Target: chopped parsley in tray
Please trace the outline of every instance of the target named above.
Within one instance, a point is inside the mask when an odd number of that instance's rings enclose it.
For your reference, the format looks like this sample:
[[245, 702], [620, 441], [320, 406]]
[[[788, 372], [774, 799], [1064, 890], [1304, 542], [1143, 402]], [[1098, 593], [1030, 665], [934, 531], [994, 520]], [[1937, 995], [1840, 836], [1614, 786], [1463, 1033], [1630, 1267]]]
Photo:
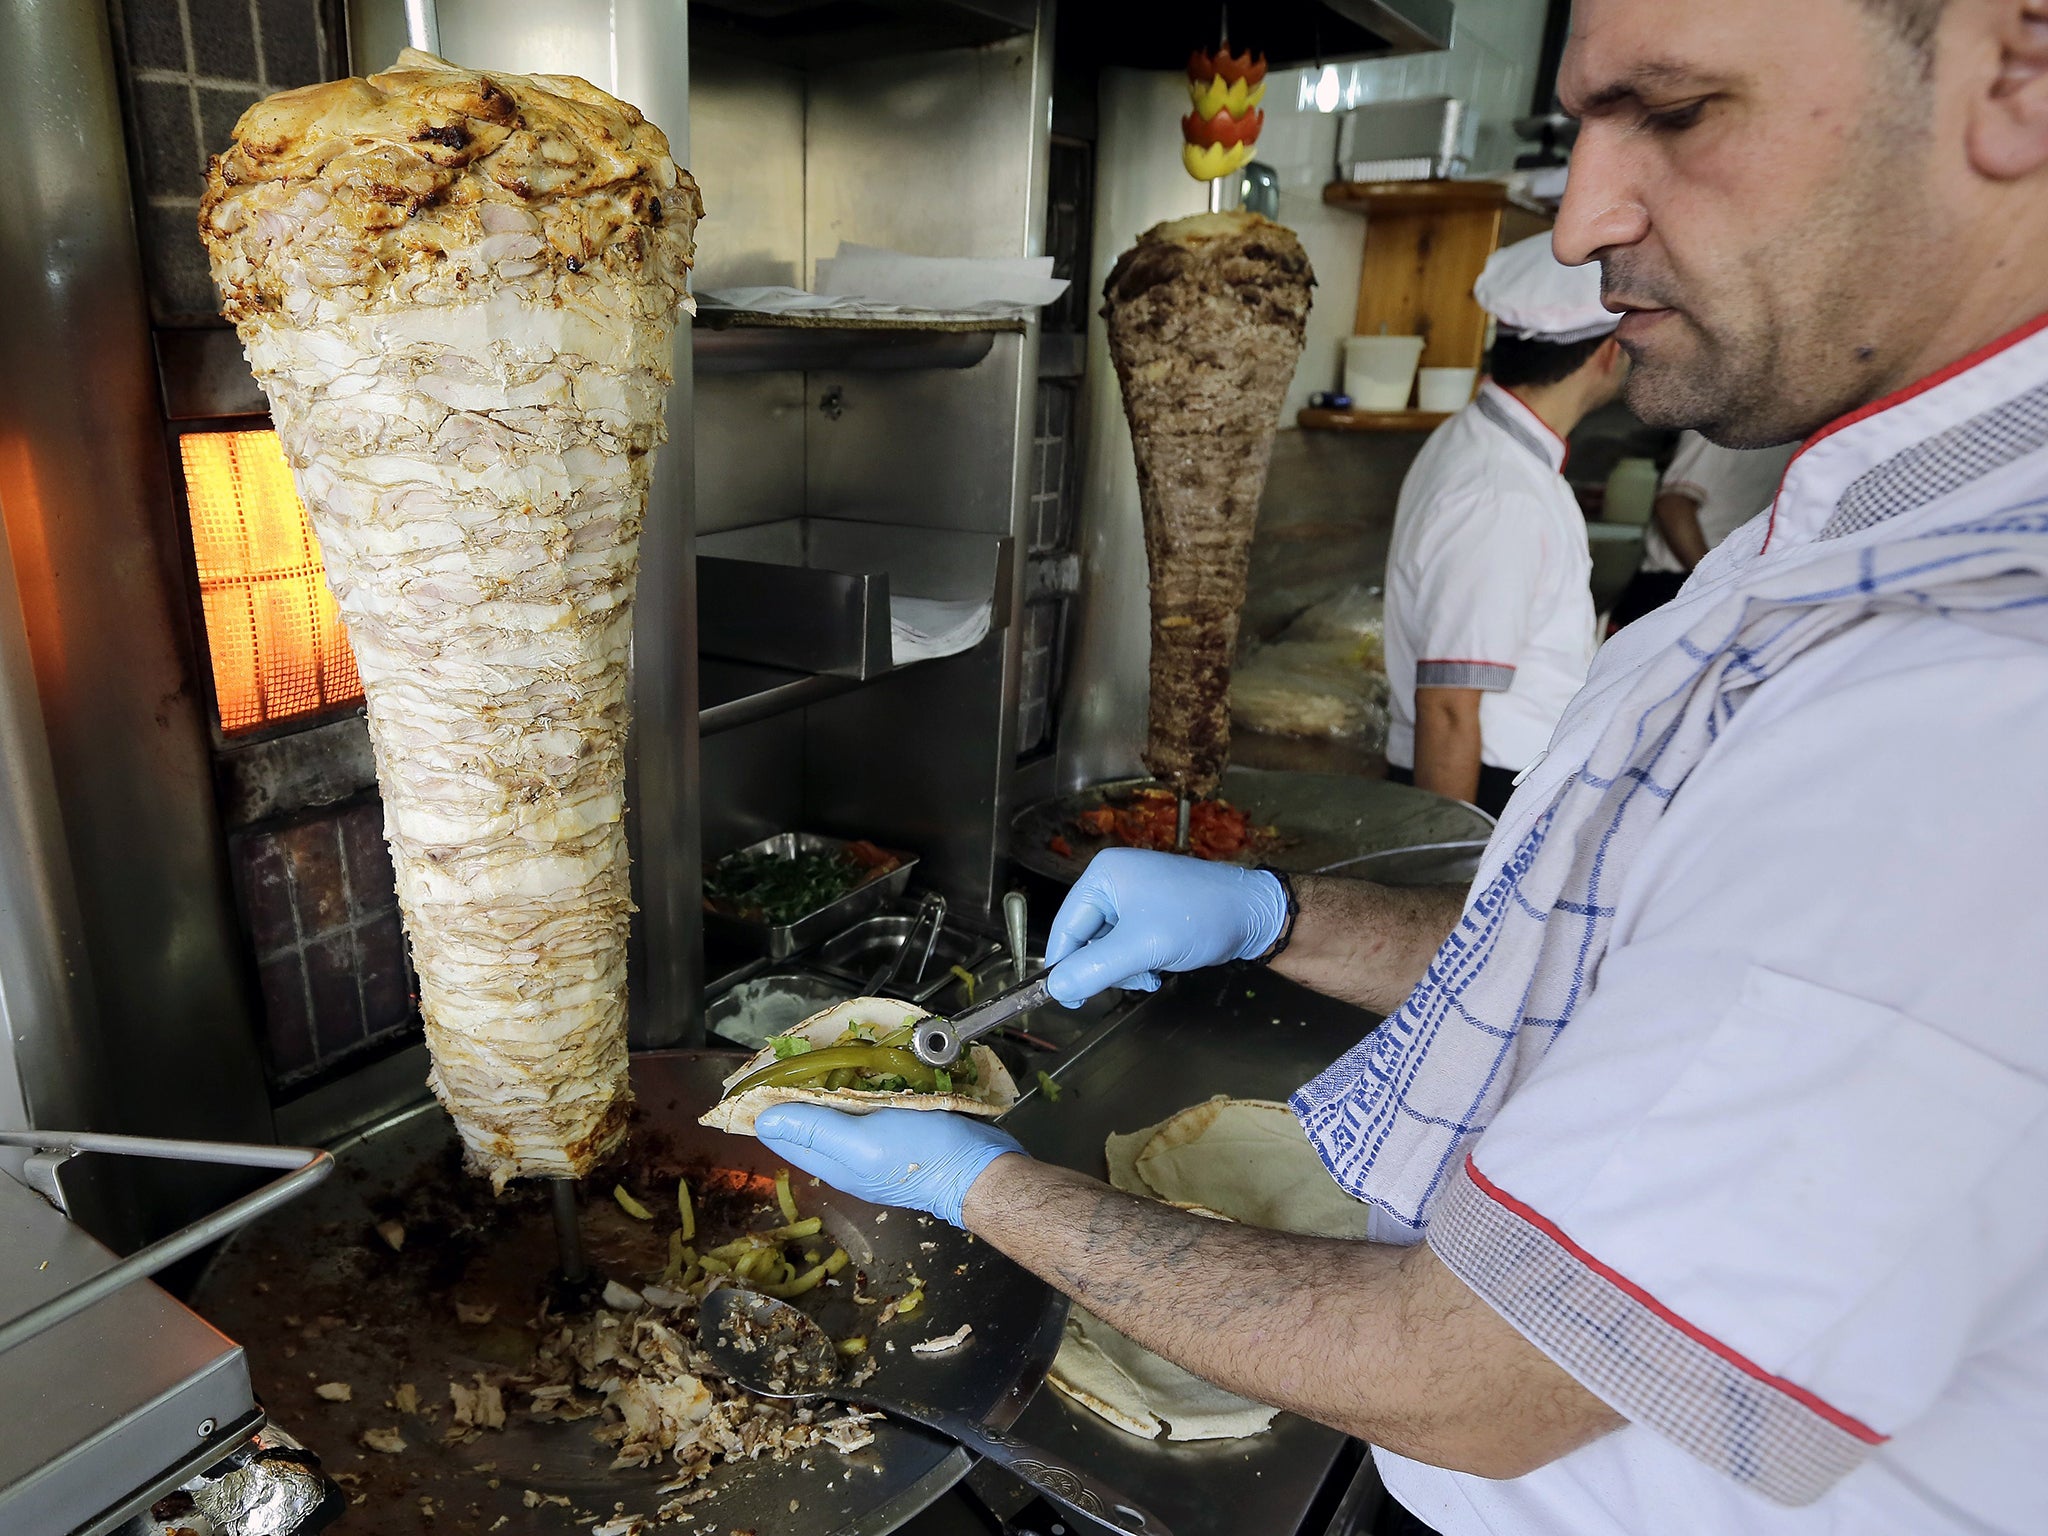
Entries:
[[897, 868], [902, 861], [895, 855], [868, 842], [857, 841], [833, 852], [801, 852], [789, 857], [740, 853], [725, 856], [704, 872], [705, 905], [737, 918], [786, 926], [842, 897], [852, 890]]

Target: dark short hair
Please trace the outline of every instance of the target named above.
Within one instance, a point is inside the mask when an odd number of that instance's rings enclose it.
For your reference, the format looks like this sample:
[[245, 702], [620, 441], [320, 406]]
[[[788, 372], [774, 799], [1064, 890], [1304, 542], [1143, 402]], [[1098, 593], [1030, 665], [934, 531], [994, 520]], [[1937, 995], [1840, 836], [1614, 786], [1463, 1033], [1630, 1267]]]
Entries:
[[1608, 338], [1606, 334], [1568, 343], [1516, 338], [1504, 334], [1497, 337], [1490, 356], [1489, 374], [1502, 387], [1539, 387], [1561, 383], [1585, 366]]

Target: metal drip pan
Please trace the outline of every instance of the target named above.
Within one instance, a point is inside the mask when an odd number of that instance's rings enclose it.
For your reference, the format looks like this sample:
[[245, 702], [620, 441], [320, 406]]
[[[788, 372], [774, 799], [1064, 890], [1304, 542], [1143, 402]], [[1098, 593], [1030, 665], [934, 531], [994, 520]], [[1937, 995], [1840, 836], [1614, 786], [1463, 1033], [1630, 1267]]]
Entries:
[[[1243, 863], [1265, 863], [1298, 875], [1336, 870], [1365, 854], [1488, 839], [1493, 819], [1471, 805], [1416, 788], [1358, 776], [1232, 768], [1223, 775], [1219, 795], [1247, 813], [1254, 824], [1278, 829], [1279, 843], [1242, 858]], [[1023, 808], [1012, 820], [1009, 853], [1022, 868], [1070, 885], [1108, 840], [1080, 834], [1073, 821], [1077, 814], [1157, 783], [1148, 777], [1110, 781]], [[1061, 854], [1052, 845], [1057, 837], [1072, 851]]]
[[[338, 1146], [336, 1175], [308, 1197], [240, 1233], [205, 1270], [192, 1306], [244, 1346], [258, 1397], [363, 1501], [349, 1512], [348, 1530], [368, 1536], [437, 1530], [578, 1536], [617, 1511], [653, 1515], [673, 1466], [611, 1471], [612, 1449], [592, 1437], [596, 1422], [533, 1421], [507, 1389], [508, 1427], [451, 1444], [448, 1384], [518, 1370], [537, 1342], [532, 1322], [555, 1252], [545, 1193], [521, 1183], [494, 1201], [487, 1184], [461, 1172], [452, 1125], [437, 1105], [426, 1105]], [[807, 1306], [835, 1336], [866, 1332], [880, 1367], [874, 1389], [956, 1407], [1007, 1428], [1036, 1390], [1057, 1348], [1066, 1302], [1027, 1273], [945, 1223], [867, 1205], [797, 1175], [796, 1200], [885, 1295], [905, 1290], [912, 1270], [927, 1281], [927, 1300], [915, 1315], [875, 1328], [876, 1306], [858, 1306], [843, 1292]], [[823, 1448], [803, 1454], [812, 1463], [761, 1461], [716, 1469], [686, 1531], [801, 1530], [808, 1536], [881, 1536], [912, 1516], [967, 1472], [969, 1456], [952, 1444], [909, 1426], [880, 1423], [875, 1445], [847, 1457]], [[741, 1055], [682, 1051], [636, 1055], [632, 1070], [638, 1105], [630, 1167], [649, 1176], [689, 1172], [697, 1190], [715, 1169], [770, 1176], [781, 1166], [757, 1141], [704, 1129], [695, 1123]], [[636, 1222], [613, 1201], [609, 1177], [593, 1179], [583, 1198], [583, 1236], [593, 1267], [629, 1283], [660, 1270], [673, 1218]], [[944, 1356], [913, 1356], [910, 1344], [972, 1323], [969, 1345]], [[364, 1430], [397, 1429], [407, 1449], [387, 1455], [362, 1448]], [[401, 1383], [415, 1386], [421, 1411], [402, 1415], [391, 1403]], [[392, 1219], [405, 1224], [404, 1247], [395, 1253], [375, 1228]], [[458, 1320], [455, 1300], [496, 1310], [482, 1325]], [[326, 1401], [315, 1388], [335, 1381], [350, 1386], [350, 1402]], [[718, 1219], [716, 1200], [701, 1206], [700, 1241]], [[527, 1492], [570, 1501], [527, 1508]]]

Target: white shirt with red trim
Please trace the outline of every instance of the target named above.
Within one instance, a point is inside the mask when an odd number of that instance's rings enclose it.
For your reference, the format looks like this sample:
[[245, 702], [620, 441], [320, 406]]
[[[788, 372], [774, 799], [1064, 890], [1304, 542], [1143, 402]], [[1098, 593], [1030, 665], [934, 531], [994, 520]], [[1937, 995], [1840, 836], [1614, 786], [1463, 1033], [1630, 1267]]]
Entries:
[[[1696, 432], [1682, 432], [1675, 455], [1661, 479], [1658, 495], [1681, 495], [1695, 503], [1697, 520], [1707, 549], [1717, 548], [1733, 531], [1771, 505], [1798, 444], [1762, 449], [1729, 449], [1713, 444]], [[1642, 569], [1679, 574], [1685, 569], [1654, 520], [1645, 530]]]
[[[1426, 1238], [1455, 1273], [1588, 1388], [1628, 1413], [1629, 1425], [1522, 1478], [1493, 1482], [1379, 1454], [1387, 1488], [1444, 1536], [1662, 1536], [1673, 1531], [1778, 1536], [2039, 1536], [2048, 1526], [2048, 869], [2048, 646], [1929, 612], [1880, 612], [1793, 660], [1728, 719], [1618, 883], [1611, 940], [1575, 1019], [1502, 1107], [1431, 1214]], [[1707, 557], [1676, 601], [1613, 639], [1518, 804], [1544, 807], [1606, 719], [1602, 691], [1744, 583], [1796, 565], [1822, 542], [1930, 534], [2007, 515], [2036, 529], [2048, 515], [2048, 316], [2022, 333], [1817, 437], [1794, 462], [1773, 508]], [[1527, 831], [1511, 802], [1496, 837], [1511, 842]]]
[[1435, 430], [1411, 468], [1399, 496], [1386, 577], [1385, 653], [1392, 697], [1387, 759], [1403, 769], [1414, 766], [1415, 690], [1420, 685], [1479, 689], [1483, 763], [1517, 772], [1543, 752], [1566, 705], [1585, 681], [1595, 644], [1590, 551], [1583, 513], [1561, 474], [1567, 447], [1529, 408], [1489, 379], [1472, 402]]

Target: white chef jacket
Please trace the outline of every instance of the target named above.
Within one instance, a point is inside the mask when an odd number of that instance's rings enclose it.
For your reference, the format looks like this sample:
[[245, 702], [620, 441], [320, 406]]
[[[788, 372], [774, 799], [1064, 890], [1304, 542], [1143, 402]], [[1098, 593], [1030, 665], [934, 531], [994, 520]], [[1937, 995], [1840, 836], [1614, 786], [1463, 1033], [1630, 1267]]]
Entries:
[[[1378, 1453], [1388, 1489], [1444, 1536], [1963, 1536], [2038, 1536], [2048, 1529], [2048, 962], [2040, 872], [2048, 867], [2048, 648], [1926, 614], [1875, 616], [1790, 663], [1729, 720], [1621, 880], [1610, 949], [1578, 1014], [1484, 1134], [1432, 1217], [1427, 1239], [1528, 1336], [1594, 1390], [1620, 1373], [1651, 1406], [1629, 1425], [1520, 1479], [1493, 1482]], [[1609, 642], [1546, 759], [1504, 814], [1496, 839], [1521, 839], [1602, 724], [1635, 659], [1672, 643], [1716, 591], [1767, 569], [1790, 570], [1823, 539], [1876, 542], [2048, 500], [2048, 316], [2014, 338], [1814, 438], [1792, 465], [1776, 503], [1704, 560], [1677, 599]], [[1728, 1382], [1768, 1404], [1771, 1441], [1721, 1445], [1716, 1468], [1666, 1438]], [[1813, 1504], [1785, 1508], [1742, 1486], [1744, 1456], [1797, 1454], [1803, 1445], [1853, 1466]], [[1528, 1274], [1534, 1249], [1577, 1277], [1553, 1293], [1489, 1296], [1493, 1244], [1520, 1245], [1498, 1272]], [[1561, 1357], [1620, 1328], [1587, 1328], [1590, 1296], [1632, 1340], [1605, 1361]]]
[[[1693, 431], [1682, 433], [1676, 453], [1660, 481], [1659, 495], [1678, 493], [1695, 502], [1700, 529], [1709, 550], [1718, 547], [1728, 535], [1773, 502], [1798, 443], [1773, 448], [1746, 450], [1722, 448]], [[1645, 531], [1642, 570], [1681, 574], [1685, 569], [1653, 519]]]
[[1567, 447], [1527, 406], [1489, 379], [1472, 402], [1436, 429], [1413, 464], [1400, 493], [1386, 577], [1385, 655], [1392, 697], [1387, 760], [1402, 769], [1414, 767], [1415, 689], [1432, 686], [1479, 689], [1482, 763], [1517, 772], [1543, 752], [1561, 713], [1585, 680], [1595, 643], [1595, 618], [1590, 587], [1591, 557], [1583, 513], [1561, 474]]

